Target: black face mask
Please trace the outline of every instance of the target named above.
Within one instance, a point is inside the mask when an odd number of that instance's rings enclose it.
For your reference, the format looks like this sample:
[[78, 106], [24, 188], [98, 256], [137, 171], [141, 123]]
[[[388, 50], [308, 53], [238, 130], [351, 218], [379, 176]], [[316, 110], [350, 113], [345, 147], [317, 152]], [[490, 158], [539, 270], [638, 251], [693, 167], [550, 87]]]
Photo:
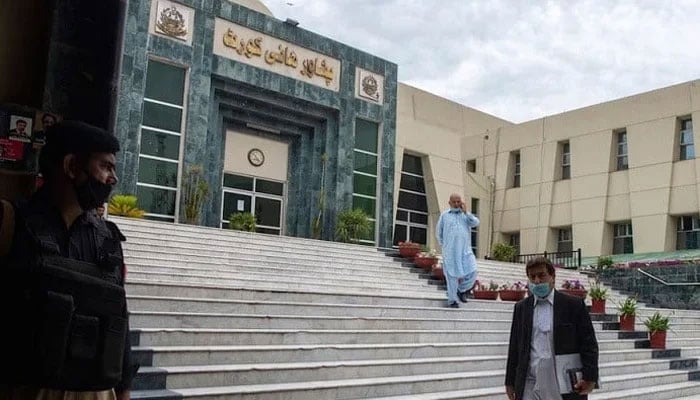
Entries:
[[88, 173], [88, 178], [84, 183], [75, 186], [76, 196], [77, 194], [77, 200], [80, 206], [84, 211], [91, 210], [103, 205], [108, 199], [112, 189], [112, 185], [101, 182]]

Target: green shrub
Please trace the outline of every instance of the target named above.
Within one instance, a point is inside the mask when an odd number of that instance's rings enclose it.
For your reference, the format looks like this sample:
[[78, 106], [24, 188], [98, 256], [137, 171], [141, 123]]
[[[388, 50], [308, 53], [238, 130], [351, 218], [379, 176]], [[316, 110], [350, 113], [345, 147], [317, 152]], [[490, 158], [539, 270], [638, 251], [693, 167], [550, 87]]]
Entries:
[[137, 205], [137, 197], [133, 195], [114, 195], [108, 205], [108, 211], [109, 215], [126, 217], [139, 219], [144, 217], [145, 211], [138, 208]]
[[504, 243], [497, 243], [493, 249], [493, 259], [500, 261], [508, 262], [512, 262], [517, 254], [517, 250], [514, 246]]
[[250, 232], [255, 232], [256, 228], [256, 220], [255, 216], [251, 213], [247, 212], [237, 212], [239, 213], [234, 213], [229, 216], [229, 228], [233, 230], [245, 231]]
[[356, 209], [352, 210], [345, 210], [339, 213], [337, 218], [336, 233], [336, 239], [341, 242], [357, 242], [362, 238], [367, 237], [371, 232], [371, 222], [365, 212], [360, 209]]

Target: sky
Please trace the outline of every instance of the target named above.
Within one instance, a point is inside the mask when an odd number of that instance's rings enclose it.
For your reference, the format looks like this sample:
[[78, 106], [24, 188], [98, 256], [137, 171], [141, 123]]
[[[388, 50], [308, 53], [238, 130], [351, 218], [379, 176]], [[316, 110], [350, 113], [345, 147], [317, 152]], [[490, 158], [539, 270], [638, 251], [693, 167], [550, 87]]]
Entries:
[[292, 18], [300, 22], [300, 27], [331, 38], [398, 64], [399, 81], [513, 122], [521, 122], [700, 78], [700, 0], [605, 0], [583, 1], [473, 0], [262, 0], [278, 19]]

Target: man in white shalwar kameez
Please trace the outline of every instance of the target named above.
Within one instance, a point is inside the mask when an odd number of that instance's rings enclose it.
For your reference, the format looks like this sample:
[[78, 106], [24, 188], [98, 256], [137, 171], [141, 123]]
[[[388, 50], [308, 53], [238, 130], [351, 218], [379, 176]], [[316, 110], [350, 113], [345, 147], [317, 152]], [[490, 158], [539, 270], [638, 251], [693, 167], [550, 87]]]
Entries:
[[471, 228], [479, 225], [479, 219], [466, 210], [466, 206], [459, 194], [451, 194], [449, 202], [450, 208], [442, 213], [438, 221], [436, 236], [438, 241], [442, 248], [442, 263], [447, 286], [448, 308], [459, 308], [458, 300], [467, 303], [467, 294], [474, 286], [477, 275], [476, 259], [471, 247]]

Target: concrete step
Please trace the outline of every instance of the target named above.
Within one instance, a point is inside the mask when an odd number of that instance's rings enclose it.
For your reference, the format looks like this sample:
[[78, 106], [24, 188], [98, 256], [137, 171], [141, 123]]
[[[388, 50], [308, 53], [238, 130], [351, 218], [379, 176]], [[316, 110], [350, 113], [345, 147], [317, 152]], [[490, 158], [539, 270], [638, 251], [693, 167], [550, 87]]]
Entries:
[[[333, 329], [366, 330], [385, 329], [392, 330], [396, 329], [419, 330], [453, 330], [468, 332], [476, 330], [495, 331], [506, 333], [510, 332], [511, 320], [472, 319], [464, 318], [460, 315], [452, 318], [434, 318], [378, 317], [334, 316], [318, 315], [251, 314], [148, 311], [135, 309], [130, 309], [130, 321], [132, 327], [171, 327], [220, 328], [234, 328], [243, 326], [256, 329]], [[602, 330], [607, 323], [595, 322], [598, 337], [603, 338], [612, 337], [619, 338], [617, 330]], [[695, 330], [679, 331], [677, 337], [693, 337]], [[630, 332], [626, 332], [627, 338], [646, 338], [646, 332], [637, 332], [637, 337]]]
[[[145, 367], [141, 369], [134, 383], [134, 389], [139, 390], [177, 389], [191, 387], [222, 386], [232, 382], [241, 385], [297, 382], [315, 380], [337, 380], [350, 377], [357, 379], [378, 377], [462, 372], [491, 371], [504, 379], [505, 373], [502, 368], [505, 363], [505, 357], [470, 357], [459, 357], [356, 360], [314, 362], [237, 364], [202, 365], [165, 367]], [[697, 368], [697, 359], [687, 360], [651, 360], [604, 363], [600, 365], [600, 376], [612, 376], [616, 374], [635, 374], [660, 372], [669, 370], [672, 363], [687, 362], [693, 361], [692, 367]], [[475, 379], [483, 379], [482, 375]], [[479, 387], [476, 382], [473, 387]]]
[[[432, 343], [427, 343], [357, 344], [281, 345], [255, 346], [134, 346], [133, 355], [138, 358], [143, 366], [156, 366], [163, 367], [170, 366], [227, 364], [234, 360], [240, 364], [336, 361], [341, 360], [362, 360], [403, 358], [466, 357], [496, 357], [504, 362], [508, 348], [497, 342], [473, 343]], [[600, 363], [658, 359], [662, 356], [681, 356], [680, 349], [668, 352], [658, 350], [642, 349], [625, 349], [600, 351]], [[684, 352], [684, 357], [691, 357]]]

